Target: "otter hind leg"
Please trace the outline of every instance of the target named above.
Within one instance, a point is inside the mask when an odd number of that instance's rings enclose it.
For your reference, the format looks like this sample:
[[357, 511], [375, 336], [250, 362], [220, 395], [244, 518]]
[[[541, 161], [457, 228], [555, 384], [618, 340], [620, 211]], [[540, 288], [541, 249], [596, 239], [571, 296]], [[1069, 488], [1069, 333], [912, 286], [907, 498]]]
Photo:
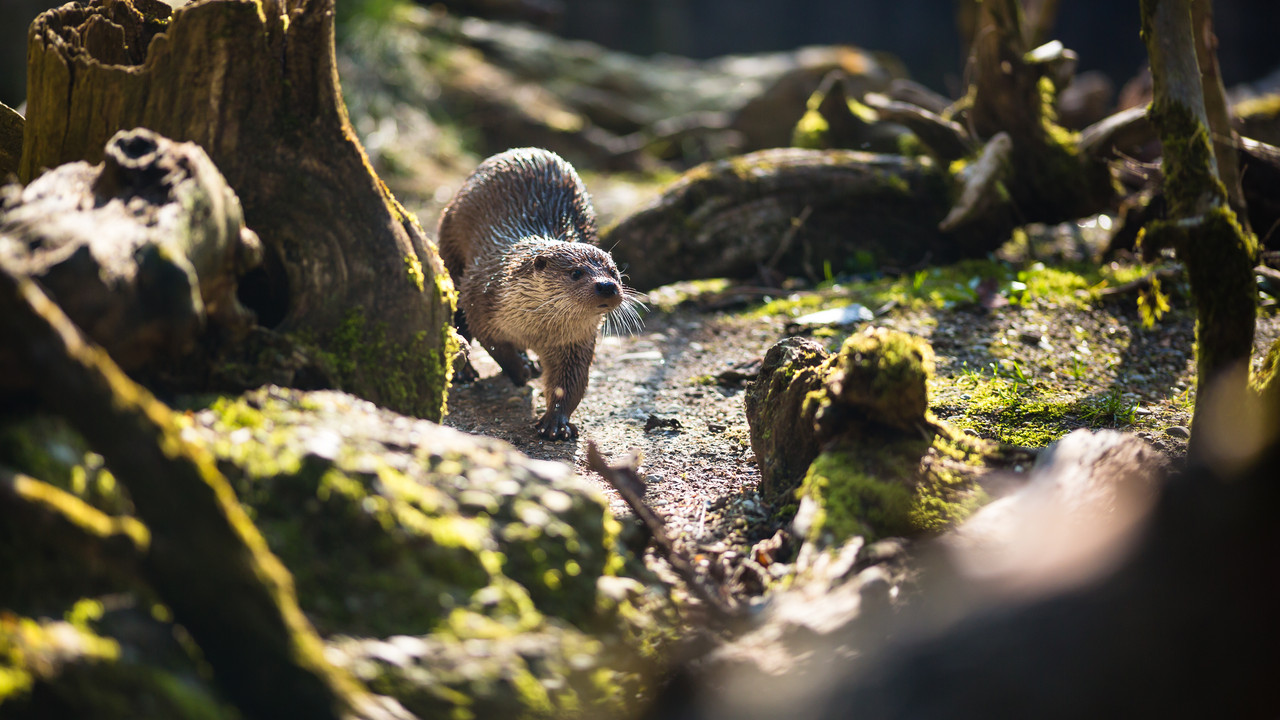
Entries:
[[505, 375], [517, 386], [524, 386], [530, 379], [540, 377], [541, 369], [528, 356], [526, 352], [511, 343], [505, 342], [483, 343], [489, 354], [502, 369]]

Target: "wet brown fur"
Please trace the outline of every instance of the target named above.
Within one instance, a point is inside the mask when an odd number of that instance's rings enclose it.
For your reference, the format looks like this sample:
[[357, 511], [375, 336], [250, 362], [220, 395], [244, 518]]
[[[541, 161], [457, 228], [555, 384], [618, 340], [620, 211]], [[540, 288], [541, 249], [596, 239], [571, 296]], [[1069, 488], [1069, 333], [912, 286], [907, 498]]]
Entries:
[[[609, 254], [598, 248], [595, 215], [585, 188], [573, 167], [553, 152], [524, 147], [487, 158], [473, 173], [442, 213], [438, 230], [439, 249], [459, 293], [458, 326], [464, 337], [475, 337], [514, 383], [522, 385], [539, 372], [524, 352], [532, 349], [543, 365], [547, 409], [537, 425], [540, 434], [551, 439], [569, 439], [578, 433], [568, 419], [585, 394], [596, 338], [605, 315], [624, 302], [624, 286]], [[468, 359], [462, 357], [457, 375], [463, 378], [476, 377]]]

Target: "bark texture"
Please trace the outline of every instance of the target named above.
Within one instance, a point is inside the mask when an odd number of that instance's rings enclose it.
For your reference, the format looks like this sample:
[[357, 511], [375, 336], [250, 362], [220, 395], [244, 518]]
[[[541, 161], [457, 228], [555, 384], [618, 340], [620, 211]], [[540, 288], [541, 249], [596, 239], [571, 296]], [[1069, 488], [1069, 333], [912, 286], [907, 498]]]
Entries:
[[[1244, 384], [1246, 373], [1227, 373], [1231, 368], [1247, 365], [1252, 349], [1257, 294], [1253, 273], [1256, 239], [1239, 225], [1221, 177], [1210, 134], [1212, 126], [1206, 107], [1206, 93], [1220, 93], [1220, 84], [1202, 85], [1190, 0], [1143, 0], [1142, 7], [1143, 36], [1150, 57], [1154, 95], [1149, 115], [1159, 134], [1163, 148], [1164, 195], [1168, 206], [1168, 218], [1147, 223], [1144, 243], [1175, 248], [1187, 268], [1196, 306], [1197, 398], [1207, 398], [1207, 389], [1221, 377], [1229, 384]], [[1196, 432], [1192, 437], [1189, 451], [1194, 454], [1203, 449]], [[1201, 421], [1203, 404], [1197, 402], [1192, 426]]]
[[333, 43], [333, 0], [218, 0], [191, 4], [175, 11], [154, 0], [94, 0], [86, 5], [67, 5], [37, 17], [29, 36], [29, 114], [19, 176], [29, 182], [43, 169], [76, 160], [99, 161], [105, 141], [121, 128], [146, 127], [174, 139], [197, 142], [208, 152], [242, 201], [247, 224], [261, 236], [266, 254], [263, 268], [247, 277], [241, 293], [263, 325], [305, 335], [327, 351], [343, 388], [395, 409], [434, 419], [441, 417], [455, 342], [447, 324], [452, 312], [452, 289], [434, 245], [373, 172], [349, 124], [338, 86]]
[[6, 182], [11, 175], [16, 175], [18, 170], [23, 138], [24, 119], [19, 113], [6, 105], [0, 102], [0, 183]]

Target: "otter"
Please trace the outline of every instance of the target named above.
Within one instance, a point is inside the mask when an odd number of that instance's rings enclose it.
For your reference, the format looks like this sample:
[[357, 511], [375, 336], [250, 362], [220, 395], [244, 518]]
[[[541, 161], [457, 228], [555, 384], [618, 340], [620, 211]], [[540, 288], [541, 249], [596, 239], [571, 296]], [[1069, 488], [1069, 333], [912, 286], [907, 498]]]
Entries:
[[[592, 201], [575, 169], [561, 157], [544, 149], [520, 147], [492, 156], [480, 164], [441, 214], [437, 236], [442, 258], [459, 293], [454, 325], [468, 342], [474, 336], [517, 387], [543, 374], [547, 408], [535, 426], [540, 437], [564, 441], [577, 436], [577, 428], [569, 419], [585, 394], [597, 336], [605, 320], [627, 331], [640, 324], [634, 293], [627, 288], [609, 253], [596, 246], [598, 234]], [[454, 376], [465, 383], [479, 377], [465, 354], [459, 357]], [[541, 369], [529, 359], [526, 350], [533, 350], [541, 361]]]

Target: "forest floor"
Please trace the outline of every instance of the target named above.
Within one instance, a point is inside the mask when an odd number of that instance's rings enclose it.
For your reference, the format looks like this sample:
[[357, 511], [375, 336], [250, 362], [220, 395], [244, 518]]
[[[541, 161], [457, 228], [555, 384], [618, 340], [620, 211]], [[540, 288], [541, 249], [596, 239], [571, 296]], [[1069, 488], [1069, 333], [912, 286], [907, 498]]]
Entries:
[[[641, 474], [647, 481], [646, 499], [690, 554], [730, 559], [757, 541], [771, 536], [782, 520], [754, 494], [759, 478], [743, 407], [743, 383], [716, 381], [723, 371], [750, 367], [777, 341], [798, 331], [814, 335], [834, 350], [862, 325], [797, 329], [796, 318], [823, 308], [858, 303], [877, 312], [873, 324], [915, 333], [929, 340], [937, 356], [929, 403], [933, 414], [975, 435], [1036, 449], [1079, 427], [1111, 427], [1133, 432], [1175, 459], [1183, 455], [1194, 397], [1194, 319], [1184, 281], [1169, 277], [1162, 283], [1173, 307], [1150, 328], [1143, 327], [1136, 292], [1106, 293], [1151, 269], [1052, 257], [1039, 262], [1023, 248], [1006, 249], [1005, 257], [922, 270], [910, 276], [856, 279], [768, 297], [756, 288], [738, 289], [716, 282], [690, 283], [653, 292], [642, 332], [628, 337], [604, 337], [599, 342], [586, 397], [574, 415], [581, 437], [566, 443], [540, 440], [531, 426], [543, 407], [539, 389], [515, 388], [478, 346], [471, 353], [482, 380], [452, 389], [446, 423], [461, 430], [505, 439], [532, 457], [572, 463], [584, 477], [595, 477], [617, 515], [630, 513], [615, 491], [586, 467], [587, 442], [592, 440], [614, 463], [634, 448], [642, 454]], [[1280, 319], [1273, 310], [1260, 313], [1255, 345], [1255, 367], [1280, 332]]]

